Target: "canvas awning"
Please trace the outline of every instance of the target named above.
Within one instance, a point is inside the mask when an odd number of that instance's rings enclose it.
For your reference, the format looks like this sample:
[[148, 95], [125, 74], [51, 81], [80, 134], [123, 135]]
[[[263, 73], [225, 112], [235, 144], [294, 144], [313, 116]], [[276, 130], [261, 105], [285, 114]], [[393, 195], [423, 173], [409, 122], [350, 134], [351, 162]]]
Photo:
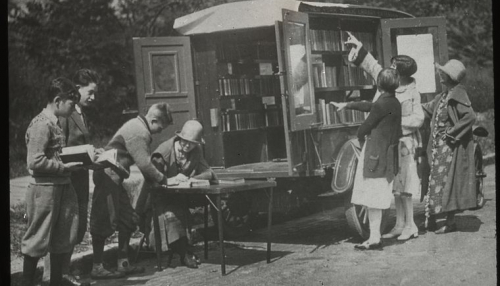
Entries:
[[282, 21], [282, 9], [305, 12], [323, 12], [330, 13], [351, 14], [372, 15], [383, 18], [391, 18], [414, 17], [411, 15], [400, 11], [388, 9], [346, 4], [312, 2], [288, 0], [254, 0], [229, 3], [215, 6], [186, 15], [176, 19], [173, 28], [178, 32], [183, 35], [207, 34], [216, 32], [264, 27], [274, 26], [275, 21]]

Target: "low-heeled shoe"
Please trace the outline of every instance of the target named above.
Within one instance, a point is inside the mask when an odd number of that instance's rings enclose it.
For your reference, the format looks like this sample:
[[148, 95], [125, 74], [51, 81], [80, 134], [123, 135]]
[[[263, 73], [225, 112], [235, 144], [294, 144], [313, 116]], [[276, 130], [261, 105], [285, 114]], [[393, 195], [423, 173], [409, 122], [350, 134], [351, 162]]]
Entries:
[[450, 225], [445, 225], [439, 229], [434, 232], [437, 234], [441, 234], [448, 233], [452, 232], [457, 231], [457, 227], [456, 224], [452, 224]]
[[364, 251], [365, 250], [382, 250], [383, 246], [382, 241], [378, 242], [380, 243], [372, 244], [363, 244], [355, 245], [354, 247], [355, 249]]

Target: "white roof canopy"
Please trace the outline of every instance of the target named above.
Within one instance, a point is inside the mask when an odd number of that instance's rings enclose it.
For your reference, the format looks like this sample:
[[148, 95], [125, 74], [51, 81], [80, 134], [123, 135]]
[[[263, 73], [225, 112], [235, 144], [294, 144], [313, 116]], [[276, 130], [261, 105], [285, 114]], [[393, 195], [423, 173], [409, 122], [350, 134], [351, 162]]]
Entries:
[[340, 13], [352, 14], [356, 14], [352, 11], [376, 11], [380, 13], [386, 13], [382, 18], [414, 17], [412, 15], [399, 11], [395, 10], [363, 6], [332, 3], [307, 2], [303, 1], [285, 0], [253, 0], [251, 1], [245, 1], [228, 3], [212, 7], [189, 14], [176, 19], [173, 28], [178, 32], [183, 35], [205, 34], [224, 31], [254, 28], [261, 27], [274, 26], [275, 21], [282, 21], [282, 9], [286, 9], [294, 11], [309, 11], [315, 8], [324, 9], [328, 11], [336, 10], [334, 12], [343, 11]]

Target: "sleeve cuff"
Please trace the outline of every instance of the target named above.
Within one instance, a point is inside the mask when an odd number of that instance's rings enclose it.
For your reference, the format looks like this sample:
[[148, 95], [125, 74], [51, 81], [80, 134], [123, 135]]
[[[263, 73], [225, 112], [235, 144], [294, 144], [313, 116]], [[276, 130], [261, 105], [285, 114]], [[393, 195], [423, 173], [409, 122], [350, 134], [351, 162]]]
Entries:
[[358, 54], [356, 58], [353, 62], [356, 66], [359, 66], [363, 61], [368, 53], [368, 51], [362, 46], [358, 52]]
[[57, 174], [59, 175], [63, 175], [61, 174], [65, 173], [66, 168], [65, 167], [63, 163], [61, 161], [58, 165]]

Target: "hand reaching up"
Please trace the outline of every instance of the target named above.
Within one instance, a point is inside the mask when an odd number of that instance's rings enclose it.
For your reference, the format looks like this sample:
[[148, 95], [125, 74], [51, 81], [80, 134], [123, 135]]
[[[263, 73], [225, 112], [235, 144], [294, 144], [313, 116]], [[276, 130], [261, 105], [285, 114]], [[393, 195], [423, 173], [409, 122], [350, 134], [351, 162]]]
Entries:
[[352, 33], [348, 32], [347, 32], [349, 36], [347, 40], [345, 41], [345, 45], [350, 46], [352, 47], [349, 53], [348, 58], [349, 61], [352, 62], [357, 58], [359, 50], [360, 50], [363, 45]]
[[346, 32], [349, 36], [345, 42], [345, 45], [352, 45], [355, 49], [359, 50], [363, 45], [351, 32], [347, 31]]

